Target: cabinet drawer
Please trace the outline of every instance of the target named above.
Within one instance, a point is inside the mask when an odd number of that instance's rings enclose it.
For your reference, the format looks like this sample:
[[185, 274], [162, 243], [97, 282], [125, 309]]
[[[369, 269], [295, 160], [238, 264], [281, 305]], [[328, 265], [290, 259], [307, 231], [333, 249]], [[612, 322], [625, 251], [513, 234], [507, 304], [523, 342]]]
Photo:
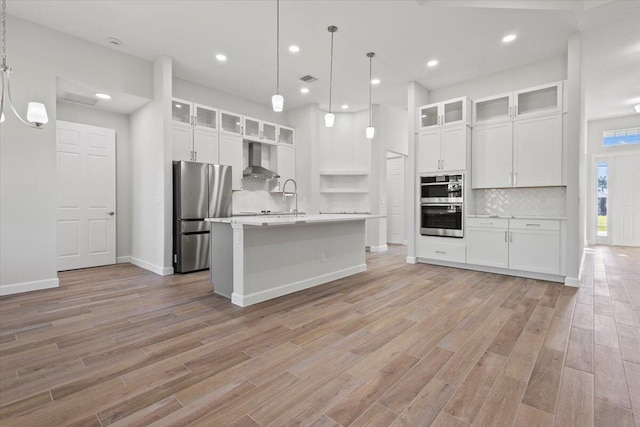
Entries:
[[468, 217], [466, 220], [466, 226], [469, 227], [495, 228], [500, 228], [507, 229], [509, 225], [509, 219], [503, 218], [483, 218]]
[[445, 261], [462, 263], [466, 263], [466, 245], [461, 245], [442, 243], [438, 243], [431, 241], [418, 241], [418, 250], [417, 254], [419, 258], [424, 258]]
[[545, 230], [560, 231], [560, 222], [557, 220], [549, 220], [527, 219], [510, 219], [510, 225], [511, 229], [532, 230]]

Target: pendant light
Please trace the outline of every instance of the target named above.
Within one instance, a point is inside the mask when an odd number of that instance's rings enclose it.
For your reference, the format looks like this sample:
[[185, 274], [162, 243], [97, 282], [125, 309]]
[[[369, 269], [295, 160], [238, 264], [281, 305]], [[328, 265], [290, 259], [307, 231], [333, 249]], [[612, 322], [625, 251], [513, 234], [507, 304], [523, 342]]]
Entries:
[[373, 139], [375, 134], [375, 129], [372, 125], [372, 95], [371, 97], [372, 89], [372, 59], [375, 55], [375, 52], [370, 52], [365, 55], [369, 58], [370, 65], [369, 70], [370, 71], [369, 76], [369, 125], [366, 129], [365, 133], [367, 139]]
[[275, 112], [279, 112], [283, 111], [284, 100], [283, 96], [279, 94], [279, 0], [276, 0], [277, 4], [277, 17], [276, 21], [277, 25], [277, 35], [276, 39], [277, 49], [277, 57], [276, 80], [276, 94], [272, 98], [272, 107]]
[[331, 106], [332, 100], [332, 80], [333, 58], [333, 47], [334, 33], [339, 29], [335, 26], [329, 26], [328, 30], [331, 34], [331, 42], [330, 65], [330, 76], [329, 99], [329, 111], [325, 115], [325, 127], [333, 127], [335, 119], [335, 116], [332, 112]]
[[6, 63], [6, 0], [2, 0], [1, 4], [2, 42], [2, 62], [0, 66], [0, 71], [2, 74], [2, 86], [0, 94], [0, 122], [5, 122], [5, 117], [4, 112], [5, 98], [8, 102], [8, 106], [18, 118], [21, 122], [30, 127], [40, 129], [48, 122], [48, 118], [45, 106], [41, 103], [33, 102], [28, 102], [27, 120], [23, 119], [16, 110], [11, 99], [10, 84], [10, 74], [12, 70]]

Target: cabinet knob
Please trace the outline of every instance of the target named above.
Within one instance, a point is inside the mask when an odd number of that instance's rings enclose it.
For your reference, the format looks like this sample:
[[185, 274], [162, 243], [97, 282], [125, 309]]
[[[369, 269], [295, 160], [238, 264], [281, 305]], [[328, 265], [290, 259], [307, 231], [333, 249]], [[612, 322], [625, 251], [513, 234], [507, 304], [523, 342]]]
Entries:
[[106, 215], [113, 216], [115, 215], [115, 212], [113, 211], [110, 211], [106, 213], [108, 214]]

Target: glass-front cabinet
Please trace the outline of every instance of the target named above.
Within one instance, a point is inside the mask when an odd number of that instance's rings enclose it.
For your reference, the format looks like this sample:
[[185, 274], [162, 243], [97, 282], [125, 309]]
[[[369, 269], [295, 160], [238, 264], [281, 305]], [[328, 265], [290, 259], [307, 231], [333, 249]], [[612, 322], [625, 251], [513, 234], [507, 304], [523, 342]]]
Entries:
[[244, 127], [243, 134], [245, 138], [261, 142], [276, 144], [277, 142], [277, 125], [257, 119], [245, 116], [244, 119]]
[[245, 116], [244, 119], [244, 124], [243, 135], [250, 138], [255, 139], [260, 139], [261, 135], [260, 120]]
[[443, 126], [455, 124], [464, 124], [469, 120], [470, 102], [467, 97], [463, 97], [419, 107], [419, 119], [420, 129], [422, 130], [438, 126]]
[[476, 100], [474, 104], [474, 124], [489, 123], [511, 120], [513, 107], [512, 106], [512, 94], [509, 93]]
[[278, 126], [278, 142], [281, 144], [285, 144], [293, 146], [295, 145], [295, 129], [283, 126]]
[[195, 127], [201, 127], [213, 130], [218, 130], [218, 113], [217, 109], [198, 104], [194, 104], [195, 108]]
[[192, 103], [185, 101], [177, 99], [172, 99], [172, 121], [174, 122], [183, 123], [188, 125], [192, 125]]
[[220, 111], [220, 131], [226, 133], [238, 135], [242, 135], [243, 131], [242, 126], [242, 116], [238, 114], [221, 110]]
[[262, 139], [268, 142], [277, 143], [277, 125], [275, 124], [270, 123], [266, 122], [262, 122]]

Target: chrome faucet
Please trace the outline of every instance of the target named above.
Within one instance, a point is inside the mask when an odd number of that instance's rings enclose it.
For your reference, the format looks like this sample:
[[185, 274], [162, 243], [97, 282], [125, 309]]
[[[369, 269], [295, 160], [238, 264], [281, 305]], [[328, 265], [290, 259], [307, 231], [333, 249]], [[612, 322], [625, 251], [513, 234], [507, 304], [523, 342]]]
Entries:
[[[287, 179], [284, 183], [282, 188], [283, 196], [283, 202], [286, 202], [286, 197], [289, 196], [293, 195], [295, 198], [295, 205], [294, 214], [296, 217], [298, 213], [297, 196], [297, 184], [295, 180], [293, 179]], [[287, 193], [286, 190], [286, 186], [289, 182], [293, 182], [294, 188], [294, 192], [292, 193]]]

